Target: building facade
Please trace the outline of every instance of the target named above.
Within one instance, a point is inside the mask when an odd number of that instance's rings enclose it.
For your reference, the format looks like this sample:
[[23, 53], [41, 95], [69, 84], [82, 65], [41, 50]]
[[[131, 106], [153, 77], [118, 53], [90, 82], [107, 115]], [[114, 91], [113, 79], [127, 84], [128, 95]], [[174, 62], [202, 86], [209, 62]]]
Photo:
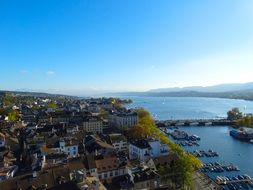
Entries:
[[98, 174], [98, 178], [101, 180], [106, 180], [111, 179], [115, 177], [125, 175], [127, 171], [126, 170], [126, 166], [120, 164], [120, 161], [115, 157], [108, 157], [110, 158], [105, 158], [101, 160], [97, 160], [95, 161]]
[[110, 125], [117, 127], [121, 129], [124, 127], [128, 127], [127, 128], [135, 126], [138, 122], [138, 117], [137, 113], [133, 112], [129, 113], [113, 113], [109, 114], [109, 120], [108, 120]]
[[64, 153], [70, 157], [77, 157], [78, 155], [78, 143], [76, 143], [70, 140], [71, 141], [67, 140], [68, 141], [63, 140], [59, 140], [59, 141], [51, 145], [47, 145], [47, 149], [48, 148], [56, 152], [57, 153]]
[[164, 155], [168, 155], [169, 153], [169, 148], [167, 145], [163, 144], [158, 140], [153, 139], [149, 139], [147, 140], [142, 140], [134, 141], [129, 144], [129, 158], [132, 159], [136, 159], [142, 162], [145, 161], [149, 160], [151, 158], [160, 157], [158, 156]]
[[121, 134], [111, 134], [109, 135], [110, 141], [110, 142], [115, 149], [116, 151], [120, 152], [124, 151], [122, 152], [127, 152], [128, 150], [128, 146], [129, 146], [126, 138]]
[[85, 119], [83, 123], [83, 127], [86, 132], [90, 132], [95, 134], [98, 133], [103, 133], [103, 121], [97, 118], [87, 118], [89, 119]]

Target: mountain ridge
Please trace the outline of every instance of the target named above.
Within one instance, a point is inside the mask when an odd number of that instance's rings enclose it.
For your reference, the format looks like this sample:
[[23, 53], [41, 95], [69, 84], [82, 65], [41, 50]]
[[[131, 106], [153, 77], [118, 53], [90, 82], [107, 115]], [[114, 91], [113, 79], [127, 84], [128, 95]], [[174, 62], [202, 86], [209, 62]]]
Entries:
[[223, 92], [236, 91], [249, 90], [253, 89], [253, 82], [249, 82], [247, 83], [235, 83], [221, 84], [209, 86], [193, 86], [185, 87], [179, 88], [181, 87], [162, 88], [148, 90], [147, 92], [171, 92], [188, 91], [206, 92]]
[[131, 96], [136, 96], [157, 97], [199, 97], [216, 98], [237, 99], [239, 99], [253, 101], [253, 82], [248, 82], [250, 83], [239, 83], [223, 84], [212, 86], [205, 87], [197, 86], [180, 88], [174, 87], [176, 88], [171, 88], [153, 89], [148, 91], [142, 92], [129, 92], [119, 93], [116, 95]]

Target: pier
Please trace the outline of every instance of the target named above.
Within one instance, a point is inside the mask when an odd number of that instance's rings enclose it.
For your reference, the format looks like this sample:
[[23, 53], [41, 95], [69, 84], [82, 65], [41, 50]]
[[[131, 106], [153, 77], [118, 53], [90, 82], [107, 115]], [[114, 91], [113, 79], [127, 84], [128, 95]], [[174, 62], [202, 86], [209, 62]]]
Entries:
[[236, 124], [234, 123], [236, 122], [225, 119], [191, 119], [187, 120], [157, 120], [156, 123], [158, 127], [172, 127], [189, 126], [222, 126], [226, 125], [230, 126]]
[[246, 183], [250, 184], [253, 183], [253, 180], [251, 179], [242, 179], [240, 180], [239, 178], [238, 180], [234, 180], [224, 181], [216, 181], [217, 184], [220, 185], [232, 184], [239, 183]]
[[229, 190], [230, 189], [234, 190], [241, 189], [248, 189], [253, 187], [253, 181], [251, 177], [245, 174], [246, 175], [240, 175], [233, 177], [221, 176], [217, 176], [215, 181], [218, 185], [227, 186]]

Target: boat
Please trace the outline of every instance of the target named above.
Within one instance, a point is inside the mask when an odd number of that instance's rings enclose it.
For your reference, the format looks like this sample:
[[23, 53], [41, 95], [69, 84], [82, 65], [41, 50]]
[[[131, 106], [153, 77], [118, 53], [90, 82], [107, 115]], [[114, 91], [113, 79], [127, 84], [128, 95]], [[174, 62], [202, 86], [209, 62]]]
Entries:
[[207, 126], [211, 126], [212, 124], [212, 122], [207, 122], [203, 125]]
[[229, 184], [227, 185], [230, 190], [236, 190], [236, 188], [233, 184]]
[[176, 126], [184, 126], [186, 124], [183, 122], [179, 122], [174, 125]]
[[249, 141], [251, 142], [249, 143], [253, 144], [253, 139]]
[[249, 183], [248, 181], [248, 185], [252, 188], [253, 188], [253, 182], [251, 180]]
[[199, 125], [199, 122], [193, 122], [188, 124], [191, 126], [195, 126]]
[[242, 128], [241, 130], [231, 130], [230, 133], [231, 136], [237, 139], [242, 140], [250, 141], [253, 140], [253, 130], [246, 129]]
[[246, 174], [245, 174], [241, 176], [245, 177], [243, 178], [245, 179], [252, 180], [250, 176]]

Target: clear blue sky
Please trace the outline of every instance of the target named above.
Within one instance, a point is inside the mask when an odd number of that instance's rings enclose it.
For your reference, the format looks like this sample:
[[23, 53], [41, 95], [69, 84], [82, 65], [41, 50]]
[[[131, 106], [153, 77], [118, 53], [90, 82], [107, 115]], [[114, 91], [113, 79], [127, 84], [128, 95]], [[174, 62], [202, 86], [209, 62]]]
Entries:
[[164, 87], [203, 85], [210, 85], [224, 83], [253, 81], [253, 0], [133, 0], [36, 0], [26, 1], [0, 0], [0, 89], [6, 89], [10, 90], [23, 89], [78, 94], [96, 91], [114, 91], [143, 90]]

